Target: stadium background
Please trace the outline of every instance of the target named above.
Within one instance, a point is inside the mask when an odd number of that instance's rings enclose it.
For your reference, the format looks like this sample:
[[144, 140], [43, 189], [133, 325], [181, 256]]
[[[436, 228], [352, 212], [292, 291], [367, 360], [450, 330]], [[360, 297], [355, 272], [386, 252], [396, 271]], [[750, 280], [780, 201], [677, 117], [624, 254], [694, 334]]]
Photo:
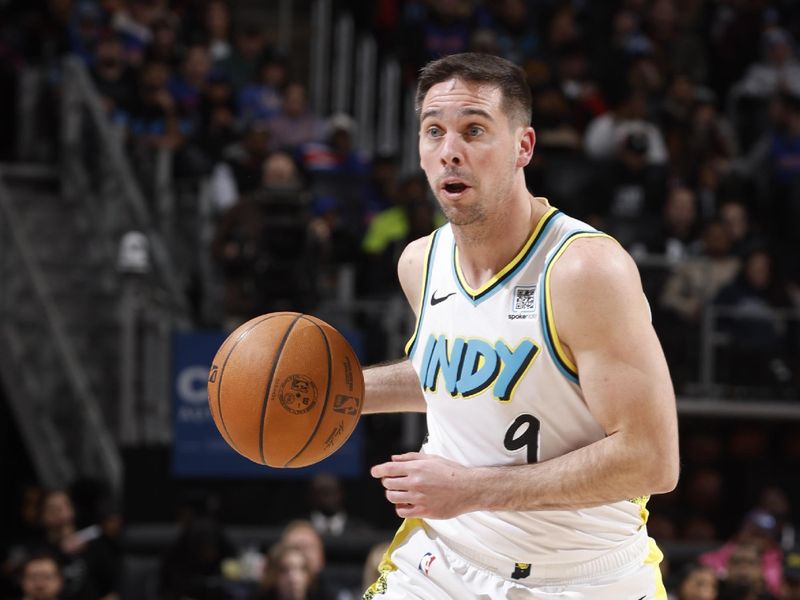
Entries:
[[[19, 506], [30, 486], [70, 488], [81, 528], [118, 514], [120, 555], [130, 571], [152, 577], [186, 510], [212, 515], [243, 550], [253, 544], [265, 551], [288, 521], [310, 515], [310, 473], [265, 473], [222, 451], [203, 411], [203, 370], [224, 333], [250, 316], [273, 310], [301, 310], [320, 316], [345, 331], [365, 364], [397, 357], [414, 322], [396, 285], [394, 265], [400, 248], [441, 222], [418, 169], [412, 97], [416, 70], [430, 58], [464, 50], [496, 52], [524, 66], [533, 90], [537, 153], [527, 175], [531, 189], [560, 208], [614, 234], [636, 257], [678, 392], [683, 472], [677, 491], [651, 499], [651, 529], [666, 551], [674, 583], [685, 564], [756, 523], [787, 555], [794, 545], [800, 462], [800, 320], [800, 62], [800, 7], [788, 0], [620, 0], [615, 2], [479, 0], [384, 0], [368, 3], [337, 1], [50, 0], [24, 3], [0, 1], [0, 355], [0, 538], [7, 549], [23, 538]], [[416, 448], [425, 432], [419, 416], [366, 417], [348, 451], [315, 471], [334, 471], [344, 489], [346, 510], [362, 523], [353, 533], [325, 538], [329, 563], [353, 589], [369, 547], [391, 535], [398, 521], [367, 469], [394, 452]]]

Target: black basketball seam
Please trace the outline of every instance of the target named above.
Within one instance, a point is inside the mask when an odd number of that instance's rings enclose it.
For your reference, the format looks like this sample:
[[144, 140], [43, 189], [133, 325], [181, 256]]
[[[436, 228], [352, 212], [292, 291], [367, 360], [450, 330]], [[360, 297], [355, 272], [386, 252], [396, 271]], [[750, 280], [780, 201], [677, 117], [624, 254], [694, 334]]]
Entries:
[[284, 466], [287, 467], [302, 454], [309, 445], [316, 435], [326, 414], [326, 410], [329, 399], [332, 381], [332, 360], [330, 344], [326, 334], [322, 327], [312, 320], [305, 318], [312, 324], [319, 329], [326, 346], [328, 372], [325, 398], [316, 424], [312, 432], [304, 445]]
[[238, 449], [226, 427], [222, 411], [222, 402], [221, 398], [222, 382], [226, 365], [236, 346], [257, 326], [265, 321], [281, 315], [277, 314], [271, 314], [258, 321], [242, 332], [234, 342], [227, 354], [220, 369], [217, 387], [217, 404], [220, 421], [222, 425], [227, 442], [239, 453]]
[[275, 357], [270, 375], [267, 382], [267, 386], [262, 406], [259, 433], [259, 453], [263, 464], [267, 464], [264, 455], [264, 446], [263, 448], [265, 422], [267, 405], [271, 390], [272, 384], [277, 367], [280, 360], [281, 354], [291, 331], [297, 322], [303, 315], [298, 313], [295, 318], [287, 328], [281, 341], [274, 353]]

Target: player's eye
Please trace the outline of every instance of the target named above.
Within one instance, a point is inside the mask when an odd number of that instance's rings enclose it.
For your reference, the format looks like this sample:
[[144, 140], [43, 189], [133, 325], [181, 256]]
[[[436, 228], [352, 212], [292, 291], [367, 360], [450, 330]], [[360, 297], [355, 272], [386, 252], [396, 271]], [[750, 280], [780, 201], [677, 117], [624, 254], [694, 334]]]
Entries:
[[431, 126], [427, 128], [427, 133], [428, 137], [435, 138], [439, 137], [442, 135], [442, 131], [439, 127], [435, 126]]
[[474, 126], [470, 126], [467, 130], [467, 134], [471, 137], [475, 137], [480, 135], [483, 133], [483, 129], [481, 127], [472, 125]]

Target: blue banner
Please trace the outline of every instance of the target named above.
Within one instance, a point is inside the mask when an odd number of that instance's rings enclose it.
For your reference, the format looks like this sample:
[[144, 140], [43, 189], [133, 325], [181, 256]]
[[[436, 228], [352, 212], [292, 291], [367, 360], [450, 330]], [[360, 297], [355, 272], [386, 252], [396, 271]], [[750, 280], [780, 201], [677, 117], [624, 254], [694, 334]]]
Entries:
[[172, 473], [177, 478], [253, 478], [257, 477], [291, 479], [305, 478], [322, 471], [334, 473], [342, 477], [358, 477], [363, 473], [363, 444], [362, 425], [358, 426], [346, 444], [331, 456], [318, 464], [298, 469], [275, 469], [255, 463], [234, 451], [224, 440], [217, 429], [209, 410], [207, 395], [207, 380], [212, 360], [227, 334], [220, 332], [180, 332], [173, 335], [172, 381], [173, 385], [173, 424]]

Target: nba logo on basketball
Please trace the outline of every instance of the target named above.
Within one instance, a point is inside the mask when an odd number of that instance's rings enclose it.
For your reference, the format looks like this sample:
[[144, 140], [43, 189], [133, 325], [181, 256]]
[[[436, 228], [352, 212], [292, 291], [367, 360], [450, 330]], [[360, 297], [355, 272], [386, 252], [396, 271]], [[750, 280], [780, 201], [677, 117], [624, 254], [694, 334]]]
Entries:
[[333, 411], [344, 414], [351, 416], [358, 414], [359, 403], [359, 399], [351, 396], [343, 395], [337, 395], [334, 400], [334, 404]]

